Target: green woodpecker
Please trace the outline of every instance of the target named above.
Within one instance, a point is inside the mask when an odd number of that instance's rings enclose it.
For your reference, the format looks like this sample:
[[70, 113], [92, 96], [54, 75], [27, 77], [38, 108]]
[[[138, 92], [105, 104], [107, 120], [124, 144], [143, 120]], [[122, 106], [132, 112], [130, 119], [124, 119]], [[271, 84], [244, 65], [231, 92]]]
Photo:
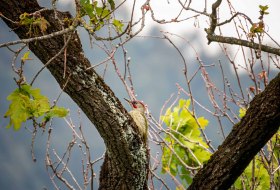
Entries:
[[145, 145], [147, 141], [148, 129], [148, 125], [147, 120], [145, 114], [146, 109], [144, 104], [142, 102], [135, 100], [131, 101], [127, 99], [125, 99], [130, 105], [132, 108], [132, 109], [129, 113], [135, 122], [138, 127], [140, 134], [141, 132], [141, 137], [143, 138]]

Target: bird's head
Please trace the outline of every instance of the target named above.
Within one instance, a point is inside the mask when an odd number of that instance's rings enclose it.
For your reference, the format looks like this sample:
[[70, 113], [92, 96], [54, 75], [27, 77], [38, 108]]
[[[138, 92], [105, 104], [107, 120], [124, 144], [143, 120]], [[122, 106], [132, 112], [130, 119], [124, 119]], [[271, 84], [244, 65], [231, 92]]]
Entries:
[[145, 103], [140, 102], [142, 101], [134, 100], [129, 100], [125, 98], [124, 98], [130, 105], [132, 108], [132, 109], [137, 110], [143, 113], [145, 112], [146, 108], [144, 104]]

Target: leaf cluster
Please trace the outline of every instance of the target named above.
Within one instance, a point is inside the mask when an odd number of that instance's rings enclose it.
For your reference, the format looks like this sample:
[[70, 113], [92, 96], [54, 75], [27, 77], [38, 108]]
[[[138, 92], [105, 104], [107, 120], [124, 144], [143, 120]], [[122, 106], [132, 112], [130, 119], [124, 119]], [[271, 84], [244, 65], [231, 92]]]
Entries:
[[268, 7], [269, 9], [268, 5], [262, 6], [263, 5], [259, 5], [260, 11], [259, 10], [261, 16], [262, 15], [268, 15], [269, 13], [268, 11], [267, 13]]
[[239, 178], [238, 178], [234, 184], [234, 188], [235, 190], [252, 189], [257, 190], [270, 189], [269, 186], [269, 176], [267, 172], [262, 163], [261, 158], [260, 156], [256, 156], [253, 161], [250, 162], [250, 163]]
[[262, 6], [263, 5], [259, 5], [260, 11], [259, 10], [260, 14], [259, 20], [261, 20], [257, 23], [255, 23], [251, 26], [250, 30], [250, 34], [249, 36], [255, 37], [256, 35], [256, 33], [263, 33], [264, 31], [265, 25], [263, 20], [263, 16], [269, 14], [269, 12], [267, 12], [268, 8], [269, 8], [268, 5]]
[[8, 128], [13, 126], [14, 130], [19, 130], [23, 122], [25, 122], [29, 119], [34, 119], [42, 117], [42, 124], [44, 124], [52, 118], [55, 117], [65, 117], [69, 112], [64, 108], [59, 107], [55, 106], [51, 107], [49, 103], [48, 98], [40, 93], [40, 89], [32, 88], [29, 84], [24, 84], [19, 87], [12, 92], [7, 98], [7, 100], [11, 101], [8, 111], [5, 113], [5, 117], [9, 117], [10, 121], [7, 127]]
[[251, 189], [257, 190], [270, 189], [280, 189], [280, 173], [279, 169], [280, 147], [280, 132], [278, 131], [267, 144], [264, 151], [256, 156], [250, 163], [244, 171], [242, 175], [236, 180], [232, 189], [236, 190]]
[[[102, 6], [99, 6], [97, 1], [94, 1], [93, 3], [89, 0], [80, 0], [81, 8], [81, 17], [88, 16], [90, 20], [90, 25], [94, 25], [94, 29], [92, 30], [96, 31], [100, 30], [106, 23], [110, 23], [112, 13], [115, 9], [115, 3], [113, 0], [109, 0], [107, 4], [103, 4]], [[118, 32], [122, 32], [123, 24], [120, 20], [114, 19], [112, 19], [112, 24]]]
[[21, 14], [19, 18], [20, 18], [19, 24], [22, 26], [27, 26], [29, 29], [27, 33], [27, 35], [31, 37], [32, 35], [37, 36], [41, 33], [40, 32], [44, 34], [49, 26], [50, 26], [49, 22], [43, 17], [39, 15], [29, 14], [25, 12], [26, 13]]
[[[279, 167], [280, 149], [280, 132], [277, 132], [267, 144], [264, 148], [265, 151], [255, 156], [254, 158], [246, 168], [242, 174], [235, 182], [231, 189], [238, 190], [249, 189], [260, 190], [267, 189], [271, 189], [271, 184], [275, 183], [275, 186], [280, 188], [280, 173], [279, 169], [274, 171], [270, 170]], [[245, 116], [247, 110], [244, 108], [239, 108], [239, 117], [241, 118]]]
[[162, 172], [164, 173], [169, 172], [174, 176], [178, 175], [182, 179], [183, 183], [188, 184], [192, 183], [192, 177], [190, 171], [186, 169], [185, 164], [191, 167], [199, 167], [210, 158], [211, 154], [208, 146], [203, 139], [201, 135], [201, 129], [204, 129], [208, 124], [208, 120], [202, 117], [195, 119], [188, 109], [190, 104], [190, 100], [186, 100], [180, 99], [178, 105], [171, 110], [171, 108], [168, 109], [162, 119], [169, 129], [170, 133], [166, 133], [165, 140], [169, 145], [163, 148], [162, 161]]
[[[203, 117], [195, 118], [188, 109], [190, 105], [190, 100], [179, 99], [179, 104], [172, 109], [168, 108], [165, 114], [161, 118], [168, 127], [167, 132], [164, 139], [167, 143], [167, 145], [163, 147], [162, 160], [162, 173], [169, 173], [173, 176], [178, 176], [182, 181], [185, 186], [191, 183], [194, 172], [190, 167], [199, 167], [207, 162], [211, 155], [211, 153], [207, 144], [201, 135], [201, 130], [205, 129], [209, 122]], [[266, 146], [263, 154], [257, 155], [251, 163], [247, 167], [231, 188], [233, 190], [253, 189], [255, 190], [270, 189], [271, 183], [273, 182], [275, 186], [280, 188], [280, 173], [279, 169], [280, 147], [280, 132], [277, 132]], [[242, 118], [246, 113], [246, 108], [239, 108], [239, 117]], [[189, 169], [185, 166], [189, 166]]]

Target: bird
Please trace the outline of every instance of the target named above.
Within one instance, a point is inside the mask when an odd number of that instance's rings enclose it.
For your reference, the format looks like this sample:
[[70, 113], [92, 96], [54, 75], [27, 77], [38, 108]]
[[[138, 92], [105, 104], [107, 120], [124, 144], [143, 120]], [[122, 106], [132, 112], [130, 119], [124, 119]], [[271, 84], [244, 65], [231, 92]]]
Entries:
[[132, 100], [132, 101], [125, 98], [124, 98], [129, 104], [132, 108], [131, 112], [130, 110], [129, 113], [131, 117], [132, 117], [135, 122], [137, 126], [141, 136], [145, 144], [146, 144], [147, 140], [148, 130], [148, 124], [147, 119], [145, 115], [146, 108], [144, 104], [140, 101], [136, 100]]

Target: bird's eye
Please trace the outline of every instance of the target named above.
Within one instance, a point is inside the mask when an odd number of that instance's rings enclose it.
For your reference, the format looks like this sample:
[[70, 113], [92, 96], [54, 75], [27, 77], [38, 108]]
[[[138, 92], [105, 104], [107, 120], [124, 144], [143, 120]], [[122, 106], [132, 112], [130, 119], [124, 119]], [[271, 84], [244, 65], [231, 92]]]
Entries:
[[137, 102], [136, 101], [132, 101], [131, 103], [134, 108], [137, 108]]

